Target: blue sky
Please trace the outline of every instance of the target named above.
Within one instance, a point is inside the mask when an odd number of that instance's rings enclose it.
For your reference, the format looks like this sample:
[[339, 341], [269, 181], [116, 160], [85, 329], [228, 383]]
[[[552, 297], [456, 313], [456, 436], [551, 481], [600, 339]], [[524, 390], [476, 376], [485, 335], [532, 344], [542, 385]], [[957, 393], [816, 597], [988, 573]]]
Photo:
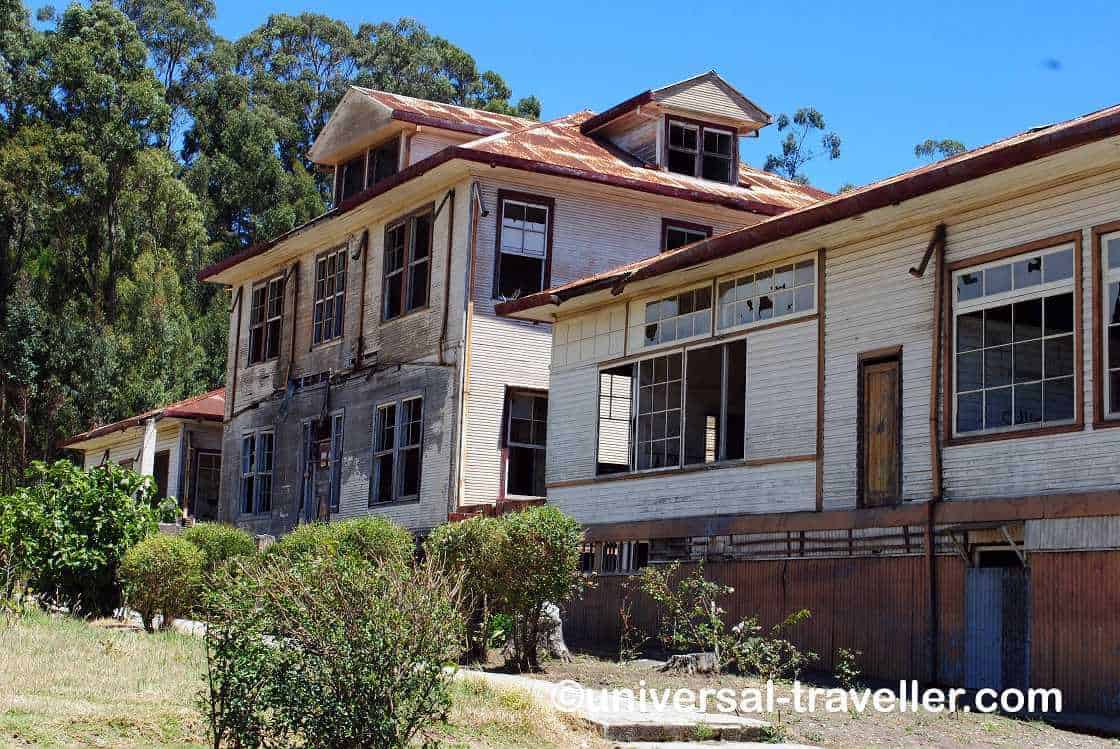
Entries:
[[[473, 54], [482, 69], [492, 68], [505, 77], [517, 97], [534, 93], [542, 100], [545, 119], [585, 108], [600, 110], [641, 91], [714, 69], [773, 115], [803, 106], [815, 106], [844, 141], [838, 161], [815, 160], [806, 169], [814, 184], [830, 191], [847, 182], [864, 184], [916, 166], [912, 146], [928, 137], [956, 138], [972, 148], [1020, 131], [1120, 102], [1120, 2], [888, 2], [689, 2], [661, 0], [638, 2], [540, 4], [430, 0], [424, 3], [385, 2], [372, 4], [328, 0], [314, 4], [292, 0], [218, 0], [217, 31], [231, 39], [255, 27], [273, 12], [319, 11], [354, 24], [412, 16]], [[757, 140], [745, 140], [743, 158], [760, 167], [779, 140], [773, 125]]]

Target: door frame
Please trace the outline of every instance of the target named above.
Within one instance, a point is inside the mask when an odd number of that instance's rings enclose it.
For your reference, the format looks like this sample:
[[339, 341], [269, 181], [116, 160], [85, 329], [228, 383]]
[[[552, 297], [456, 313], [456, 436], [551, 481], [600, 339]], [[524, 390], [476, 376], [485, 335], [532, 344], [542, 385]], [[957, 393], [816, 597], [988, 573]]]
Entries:
[[[198, 485], [199, 458], [205, 455], [216, 456], [222, 461], [223, 455], [222, 450], [194, 448], [190, 460], [190, 485], [186, 500], [189, 504], [188, 511], [192, 517], [196, 516], [198, 497], [197, 493]], [[220, 482], [218, 494], [214, 499], [215, 510], [220, 505]], [[219, 468], [219, 482], [221, 478], [221, 462]]]
[[860, 353], [858, 357], [857, 378], [857, 426], [856, 453], [857, 463], [857, 508], [866, 508], [866, 450], [864, 425], [865, 417], [864, 388], [865, 370], [867, 366], [892, 361], [897, 363], [897, 387], [898, 395], [896, 407], [897, 440], [896, 463], [899, 490], [896, 504], [901, 504], [904, 484], [903, 463], [903, 346], [899, 345]]

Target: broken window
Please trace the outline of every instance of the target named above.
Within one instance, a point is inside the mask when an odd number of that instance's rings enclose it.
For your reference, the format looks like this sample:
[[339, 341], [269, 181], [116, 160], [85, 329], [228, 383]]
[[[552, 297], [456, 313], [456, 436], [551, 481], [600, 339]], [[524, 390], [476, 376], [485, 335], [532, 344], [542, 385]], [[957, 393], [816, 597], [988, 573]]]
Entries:
[[[599, 571], [604, 574], [628, 574], [636, 572], [649, 565], [649, 543], [645, 541], [622, 541], [620, 542], [605, 542], [601, 544], [599, 555], [600, 567]], [[596, 556], [592, 553], [592, 563]]]
[[672, 222], [664, 221], [663, 226], [661, 251], [668, 251], [711, 237], [711, 228], [682, 222]]
[[1111, 417], [1120, 416], [1120, 233], [1101, 237], [1102, 266], [1105, 276], [1103, 308], [1105, 333], [1104, 334], [1104, 407], [1106, 414]]
[[732, 184], [737, 182], [735, 171], [737, 159], [737, 132], [703, 124], [670, 119], [668, 123], [667, 169], [671, 172]]
[[280, 347], [284, 278], [275, 278], [254, 288], [252, 293], [250, 310], [249, 329], [248, 364], [251, 365], [270, 360], [279, 356]]
[[501, 198], [499, 209], [499, 233], [494, 294], [497, 298], [510, 299], [541, 291], [548, 282], [548, 262], [552, 200], [544, 199], [534, 202], [505, 198]]
[[364, 189], [365, 183], [367, 154], [364, 150], [361, 154], [336, 167], [335, 186], [335, 205], [340, 204], [348, 198], [359, 193]]
[[640, 340], [642, 345], [648, 347], [710, 334], [712, 310], [712, 288], [708, 285], [667, 297], [646, 302], [642, 309], [642, 316], [632, 328], [632, 341]]
[[316, 261], [316, 269], [313, 323], [313, 344], [319, 344], [341, 337], [343, 328], [347, 263], [347, 253], [345, 248], [320, 255]]
[[398, 172], [399, 162], [399, 152], [400, 138], [395, 138], [369, 151], [368, 177], [366, 187], [371, 186], [382, 180], [394, 175]]
[[329, 459], [329, 500], [331, 512], [337, 512], [340, 507], [340, 498], [342, 474], [342, 461], [344, 442], [344, 412], [339, 411], [331, 416], [330, 446]]
[[1019, 430], [1075, 421], [1076, 403], [1075, 359], [1076, 343], [1073, 248], [1066, 247], [953, 273], [954, 307], [954, 434], [961, 435]]
[[273, 436], [272, 431], [261, 431], [244, 435], [242, 440], [241, 459], [240, 504], [242, 514], [255, 514], [271, 512], [272, 494]]
[[433, 217], [430, 208], [389, 225], [386, 229], [383, 272], [383, 320], [390, 320], [407, 313], [428, 306]]
[[376, 409], [373, 440], [373, 466], [371, 478], [370, 507], [380, 503], [415, 500], [419, 495], [421, 476], [423, 420], [422, 397], [414, 397], [379, 405]]
[[363, 153], [336, 167], [334, 193], [336, 206], [380, 181], [396, 174], [399, 170], [400, 146], [400, 138], [397, 137]]
[[545, 473], [546, 439], [548, 399], [546, 394], [539, 393], [510, 391], [506, 406], [507, 417], [506, 432], [506, 477], [505, 492], [507, 496], [545, 497]]
[[739, 340], [727, 344], [691, 350], [687, 353], [687, 368], [685, 399], [684, 465], [699, 464], [744, 458], [745, 405], [746, 401], [746, 340]]
[[781, 317], [798, 313], [810, 313], [816, 310], [816, 268], [814, 259], [807, 259], [731, 278], [721, 279], [718, 283], [718, 304], [719, 308], [718, 327], [721, 331], [765, 322]]

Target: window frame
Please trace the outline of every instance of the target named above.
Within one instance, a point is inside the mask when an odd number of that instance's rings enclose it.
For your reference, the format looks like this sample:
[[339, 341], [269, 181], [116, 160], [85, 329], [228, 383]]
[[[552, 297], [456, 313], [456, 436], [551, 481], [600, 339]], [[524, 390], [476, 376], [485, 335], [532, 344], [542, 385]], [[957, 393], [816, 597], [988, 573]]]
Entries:
[[[346, 246], [342, 245], [318, 254], [312, 267], [312, 280], [313, 288], [312, 299], [311, 332], [312, 348], [327, 345], [342, 340], [345, 334], [345, 313], [347, 290], [349, 279], [349, 254]], [[320, 298], [319, 279], [318, 274], [320, 263], [329, 263], [329, 259], [334, 256], [341, 258], [343, 263], [343, 282], [340, 289], [336, 283], [339, 273], [337, 263], [333, 276], [335, 287], [333, 292]], [[332, 318], [334, 330], [328, 336], [323, 333], [324, 321], [317, 318], [319, 310], [325, 308], [328, 298], [332, 303]], [[324, 276], [324, 285], [330, 276]]]
[[[715, 333], [715, 324], [716, 286], [714, 281], [710, 279], [701, 283], [693, 284], [672, 291], [647, 295], [631, 301], [627, 305], [627, 323], [625, 337], [626, 351], [636, 353], [668, 348], [713, 337]], [[704, 288], [708, 288], [710, 299], [708, 324], [705, 331], [681, 338], [648, 344], [645, 341], [644, 329], [649, 323], [645, 319], [648, 304], [678, 297], [684, 294], [696, 291]], [[679, 314], [671, 318], [658, 318], [658, 325], [670, 319], [675, 320], [683, 316]]]
[[[434, 242], [435, 205], [430, 203], [386, 223], [383, 235], [382, 260], [381, 323], [392, 322], [429, 308], [431, 300], [432, 274], [432, 257]], [[389, 234], [402, 226], [404, 231], [404, 243], [401, 267], [390, 274], [386, 273], [386, 256], [389, 249]], [[427, 264], [427, 282], [425, 286], [424, 304], [414, 307], [409, 306], [415, 281], [415, 268], [423, 264]], [[416, 260], [415, 228], [416, 220], [426, 216], [429, 223], [427, 255], [420, 260]], [[389, 317], [387, 306], [389, 297], [387, 291], [391, 282], [400, 283], [400, 312]]]
[[693, 240], [681, 246], [685, 246], [694, 242], [710, 238], [713, 233], [713, 227], [692, 222], [667, 218], [663, 217], [661, 221], [660, 248], [660, 253], [669, 252], [679, 248], [668, 248], [668, 232], [674, 229], [696, 235], [702, 235], [699, 239]]
[[[424, 397], [422, 393], [410, 393], [399, 397], [378, 401], [373, 408], [370, 483], [367, 499], [367, 507], [371, 509], [380, 507], [419, 502], [423, 485], [423, 456], [425, 439], [424, 416]], [[420, 401], [420, 438], [416, 444], [402, 445], [403, 428], [406, 424], [404, 420], [404, 404], [412, 401]], [[418, 454], [418, 467], [417, 490], [415, 494], [400, 495], [403, 478], [402, 463], [402, 453], [415, 449]], [[380, 467], [378, 458], [390, 455], [393, 473], [391, 495], [390, 499], [378, 499], [377, 494], [380, 483]], [[390, 407], [394, 409], [393, 420], [393, 444], [391, 448], [379, 449], [377, 441], [383, 425], [382, 412]]]
[[549, 393], [547, 389], [515, 387], [507, 387], [504, 402], [502, 429], [502, 439], [500, 488], [499, 495], [501, 499], [511, 498], [522, 499], [539, 499], [547, 496], [547, 478], [545, 485], [545, 492], [539, 495], [525, 494], [513, 494], [508, 491], [509, 483], [510, 451], [511, 447], [536, 450], [540, 452], [542, 461], [547, 459], [547, 417], [545, 423], [546, 445], [517, 442], [512, 439], [512, 398], [519, 396], [525, 396], [535, 399], [544, 398], [547, 407]]
[[[378, 182], [392, 177], [401, 170], [402, 136], [398, 134], [390, 138], [370, 146], [342, 162], [335, 165], [332, 186], [333, 205], [337, 206], [364, 191]], [[345, 178], [345, 167], [360, 158], [362, 159], [363, 172], [360, 189], [353, 193], [344, 197], [339, 198], [339, 191]], [[395, 144], [395, 162], [393, 172], [380, 180], [373, 180], [376, 166], [373, 161], [375, 154], [391, 144]]]
[[328, 455], [329, 486], [328, 495], [328, 509], [331, 514], [339, 513], [341, 506], [342, 460], [344, 454], [345, 426], [345, 409], [339, 409], [330, 413], [330, 443]]
[[[953, 446], [1081, 431], [1084, 427], [1084, 338], [1082, 264], [1082, 232], [1077, 230], [949, 263], [945, 267], [943, 285], [945, 324], [942, 370], [944, 385], [942, 404], [942, 440], [945, 445]], [[957, 318], [959, 314], [1036, 299], [1043, 299], [1063, 293], [1071, 293], [1073, 302], [1073, 381], [1074, 410], [1072, 419], [1011, 426], [972, 432], [958, 432], [956, 422], [958, 393], [956, 380], [957, 334]], [[1016, 289], [965, 301], [963, 313], [959, 311], [955, 281], [959, 275], [1003, 265], [1029, 255], [1044, 256], [1072, 249], [1072, 278], [1043, 283], [1030, 287], [1030, 292]]]
[[1093, 226], [1091, 230], [1092, 274], [1092, 332], [1093, 338], [1092, 361], [1094, 383], [1093, 392], [1093, 429], [1120, 427], [1120, 411], [1110, 411], [1111, 394], [1109, 327], [1110, 329], [1109, 288], [1111, 283], [1120, 282], [1120, 268], [1110, 269], [1108, 263], [1108, 244], [1110, 240], [1120, 239], [1120, 220]]
[[502, 244], [502, 232], [507, 201], [546, 209], [545, 242], [545, 252], [542, 262], [541, 292], [550, 287], [551, 282], [556, 201], [552, 197], [503, 189], [499, 189], [496, 200], [495, 247], [491, 297], [496, 300], [501, 299], [501, 262], [503, 253]]
[[[819, 262], [817, 253], [808, 253], [753, 267], [737, 273], [722, 275], [715, 279], [713, 294], [713, 325], [714, 335], [719, 336], [795, 322], [813, 318], [818, 314], [820, 302], [819, 286], [820, 282], [818, 266]], [[788, 289], [796, 294], [796, 290], [810, 284], [796, 284], [797, 267], [806, 262], [811, 262], [812, 306], [806, 310], [796, 310], [790, 314], [774, 315], [765, 319], [758, 319], [755, 311], [756, 319], [745, 323], [732, 324], [727, 327], [721, 327], [720, 285], [729, 281], [737, 281], [747, 276], [756, 277], [760, 274], [768, 273], [772, 275], [780, 268], [791, 265], [793, 272], [794, 284]], [[772, 299], [775, 295], [772, 289], [769, 295]], [[755, 294], [751, 299], [758, 298]]]
[[[241, 448], [239, 453], [238, 516], [254, 516], [270, 514], [272, 510], [273, 486], [272, 480], [275, 466], [275, 429], [269, 428], [243, 432], [241, 436]], [[267, 476], [269, 480], [268, 507], [264, 508], [261, 493], [261, 476]], [[268, 452], [269, 464], [267, 471], [262, 468], [264, 452], [261, 445], [266, 436], [272, 441]], [[248, 479], [252, 479], [252, 510], [246, 510], [245, 484]], [[246, 472], [245, 449], [247, 444], [251, 444], [252, 450], [250, 461], [251, 466]]]
[[[735, 127], [667, 113], [664, 119], [664, 143], [662, 151], [662, 161], [665, 171], [675, 174], [680, 174], [711, 182], [735, 186], [739, 184], [739, 167], [740, 163], [739, 134]], [[731, 136], [732, 150], [730, 157], [730, 181], [724, 181], [703, 177], [704, 135], [707, 130]], [[669, 156], [671, 150], [687, 151], [680, 149], [672, 149], [670, 145], [670, 136], [671, 128], [675, 123], [697, 131], [697, 145], [692, 173], [676, 172], [669, 168]]]
[[[278, 360], [282, 349], [285, 285], [285, 274], [278, 274], [253, 284], [250, 293], [250, 307], [247, 349], [247, 367]], [[263, 292], [262, 319], [254, 322], [253, 317], [257, 292]], [[263, 337], [261, 344], [262, 358], [254, 358], [254, 348], [253, 341], [254, 333], [259, 331]], [[273, 322], [276, 322], [276, 353], [270, 356], [268, 354]], [[272, 301], [272, 293], [274, 288], [278, 289], [277, 294], [278, 313], [272, 317], [269, 313], [269, 306]]]

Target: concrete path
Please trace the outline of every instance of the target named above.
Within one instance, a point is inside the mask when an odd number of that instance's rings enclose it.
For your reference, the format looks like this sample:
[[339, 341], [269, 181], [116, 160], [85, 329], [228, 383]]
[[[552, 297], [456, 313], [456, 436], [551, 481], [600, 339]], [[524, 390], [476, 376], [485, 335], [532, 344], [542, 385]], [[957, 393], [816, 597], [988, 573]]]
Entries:
[[[574, 714], [606, 739], [621, 742], [618, 746], [652, 749], [683, 749], [694, 747], [715, 746], [724, 749], [752, 746], [751, 743], [724, 743], [729, 742], [764, 742], [769, 734], [770, 724], [761, 720], [733, 715], [701, 712], [697, 709], [676, 709], [671, 706], [662, 708], [626, 698], [603, 700], [600, 690], [588, 690], [573, 682], [550, 682], [523, 676], [464, 670], [457, 673], [455, 677], [481, 679], [496, 687], [527, 691], [545, 705]], [[711, 739], [721, 743], [708, 744]]]

